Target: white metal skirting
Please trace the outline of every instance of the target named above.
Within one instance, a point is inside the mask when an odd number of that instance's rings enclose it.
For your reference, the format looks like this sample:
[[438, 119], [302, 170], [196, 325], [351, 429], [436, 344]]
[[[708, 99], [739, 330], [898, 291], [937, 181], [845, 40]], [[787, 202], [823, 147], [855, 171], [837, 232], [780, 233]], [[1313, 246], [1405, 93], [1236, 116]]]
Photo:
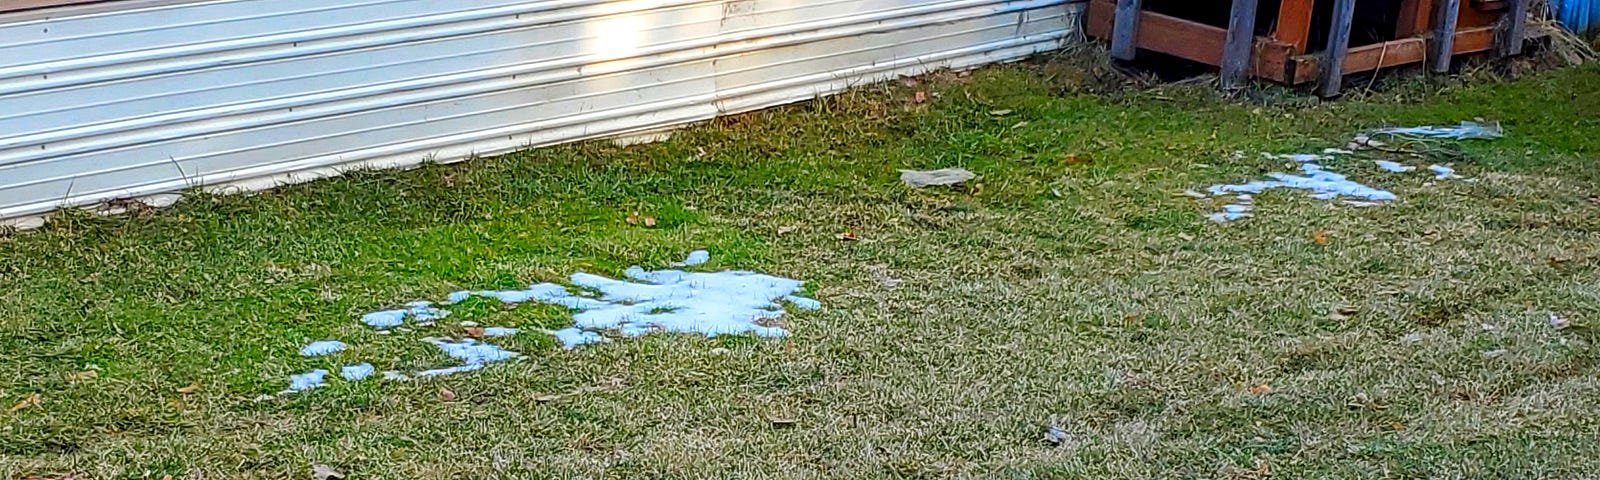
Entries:
[[813, 97], [892, 77], [1015, 59], [1050, 49], [1075, 36], [1080, 4], [1070, 0], [485, 0], [213, 0], [172, 3], [136, 2], [125, 8], [74, 8], [0, 16], [0, 218], [13, 222], [64, 207], [155, 195], [196, 187], [251, 190], [324, 177], [349, 169], [405, 167], [428, 161], [446, 162], [540, 145], [650, 131]]

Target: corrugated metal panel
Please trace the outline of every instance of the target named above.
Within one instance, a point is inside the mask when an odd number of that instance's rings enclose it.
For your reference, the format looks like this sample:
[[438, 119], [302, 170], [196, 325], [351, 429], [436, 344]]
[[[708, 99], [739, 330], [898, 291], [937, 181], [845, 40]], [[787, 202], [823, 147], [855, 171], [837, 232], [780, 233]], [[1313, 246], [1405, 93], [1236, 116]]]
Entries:
[[1593, 32], [1600, 28], [1600, 0], [1555, 0], [1554, 4], [1558, 21], [1567, 28], [1577, 32], [1584, 33]]
[[331, 175], [342, 169], [409, 166], [427, 159], [442, 162], [567, 141], [648, 131], [831, 93], [853, 85], [904, 75], [1013, 59], [1054, 48], [1075, 34], [1077, 6], [1066, 0], [377, 0], [330, 2], [322, 0], [212, 0], [75, 15], [0, 22], [0, 219], [37, 214], [61, 207], [175, 191], [195, 185], [255, 189]]

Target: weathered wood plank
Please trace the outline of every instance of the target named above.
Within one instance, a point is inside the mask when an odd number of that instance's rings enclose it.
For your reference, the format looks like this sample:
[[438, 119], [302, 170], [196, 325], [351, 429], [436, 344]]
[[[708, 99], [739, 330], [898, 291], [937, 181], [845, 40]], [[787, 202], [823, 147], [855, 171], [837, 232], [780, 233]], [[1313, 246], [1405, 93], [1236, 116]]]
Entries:
[[1502, 28], [1498, 37], [1497, 53], [1502, 57], [1518, 55], [1522, 53], [1526, 32], [1526, 25], [1530, 0], [1508, 0], [1506, 10], [1502, 19]]
[[1122, 60], [1133, 60], [1136, 56], [1138, 32], [1138, 27], [1142, 0], [1117, 0], [1110, 55], [1114, 58]]
[[1221, 82], [1224, 89], [1236, 89], [1244, 87], [1248, 83], [1251, 67], [1252, 51], [1255, 39], [1254, 32], [1258, 0], [1233, 0], [1230, 12], [1229, 27], [1226, 34], [1221, 66]]
[[1460, 9], [1460, 0], [1436, 0], [1433, 31], [1429, 53], [1429, 67], [1432, 72], [1443, 73], [1450, 71], [1455, 35]]
[[1307, 53], [1306, 49], [1309, 42], [1310, 30], [1315, 0], [1283, 0], [1280, 6], [1277, 22], [1273, 37], [1280, 42], [1286, 43], [1293, 46], [1295, 54]]
[[1349, 42], [1354, 14], [1355, 0], [1336, 0], [1330, 25], [1329, 38], [1322, 68], [1318, 94], [1327, 97], [1337, 96], [1341, 91], [1344, 72], [1344, 62], [1349, 50]]

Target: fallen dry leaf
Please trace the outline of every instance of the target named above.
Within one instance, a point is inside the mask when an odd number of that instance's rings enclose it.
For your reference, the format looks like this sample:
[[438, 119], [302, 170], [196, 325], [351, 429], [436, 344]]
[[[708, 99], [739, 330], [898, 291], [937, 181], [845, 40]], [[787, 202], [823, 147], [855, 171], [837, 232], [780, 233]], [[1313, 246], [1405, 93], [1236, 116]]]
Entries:
[[480, 327], [464, 327], [464, 333], [468, 336], [474, 338], [482, 338], [484, 335], [484, 329]]
[[1257, 385], [1253, 385], [1248, 388], [1249, 393], [1256, 395], [1260, 395], [1268, 393], [1272, 390], [1269, 384], [1258, 384]]
[[927, 93], [924, 91], [916, 91], [913, 97], [913, 103], [920, 104], [926, 102], [927, 98]]
[[1402, 431], [1406, 429], [1406, 426], [1402, 423], [1398, 421], [1392, 421], [1391, 424], [1392, 429], [1396, 431]]
[[798, 424], [799, 420], [794, 418], [778, 417], [773, 417], [768, 419], [775, 427], [784, 428], [791, 427]]
[[312, 464], [312, 475], [315, 480], [341, 480], [345, 478], [344, 474], [329, 466], [321, 464]]
[[457, 398], [457, 394], [451, 390], [442, 386], [439, 391], [439, 396], [442, 401], [447, 402], [454, 402]]
[[627, 224], [633, 225], [637, 225], [639, 221], [639, 215], [636, 211], [628, 216], [625, 220]]
[[643, 217], [642, 221], [645, 227], [653, 228], [657, 226], [657, 220], [653, 217]]
[[36, 407], [42, 404], [42, 396], [36, 392], [25, 397], [11, 408], [10, 412], [17, 412], [32, 407]]
[[837, 235], [837, 239], [844, 241], [853, 241], [858, 240], [857, 235], [852, 231], [847, 231]]
[[176, 392], [182, 394], [190, 394], [194, 393], [200, 389], [200, 385], [197, 383], [191, 383], [190, 385], [176, 389]]
[[1313, 233], [1313, 240], [1319, 245], [1327, 245], [1328, 241], [1327, 235], [1325, 229], [1319, 229]]
[[1064, 162], [1068, 165], [1078, 165], [1086, 162], [1086, 160], [1081, 156], [1077, 154], [1069, 154], [1064, 158]]

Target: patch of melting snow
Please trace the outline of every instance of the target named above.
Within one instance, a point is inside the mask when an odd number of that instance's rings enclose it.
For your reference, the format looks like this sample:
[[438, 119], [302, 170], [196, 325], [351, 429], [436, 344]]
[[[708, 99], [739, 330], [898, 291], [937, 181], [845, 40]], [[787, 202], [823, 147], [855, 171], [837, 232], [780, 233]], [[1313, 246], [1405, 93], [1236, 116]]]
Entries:
[[1379, 168], [1392, 173], [1401, 173], [1410, 172], [1416, 170], [1416, 167], [1402, 164], [1397, 162], [1385, 160], [1375, 160], [1374, 162]]
[[[1393, 193], [1356, 182], [1343, 175], [1326, 170], [1316, 163], [1302, 162], [1301, 166], [1303, 175], [1274, 172], [1267, 175], [1273, 180], [1260, 180], [1237, 184], [1222, 184], [1210, 186], [1209, 191], [1212, 195], [1243, 194], [1254, 195], [1271, 189], [1282, 188], [1306, 190], [1316, 199], [1329, 200], [1344, 197], [1368, 201], [1393, 201], [1396, 197]], [[1253, 203], [1241, 202], [1224, 206], [1223, 211], [1207, 216], [1213, 221], [1224, 222], [1247, 218], [1252, 215]], [[1298, 156], [1291, 155], [1284, 157], [1293, 158]], [[1249, 200], [1246, 196], [1240, 200]]]
[[708, 251], [704, 250], [697, 250], [690, 253], [687, 258], [680, 264], [684, 266], [695, 266], [707, 263], [710, 259], [710, 255]]
[[322, 369], [316, 369], [307, 373], [294, 375], [290, 377], [290, 382], [289, 391], [294, 392], [304, 391], [324, 385], [325, 378], [329, 371]]
[[488, 337], [494, 337], [511, 336], [518, 333], [520, 329], [505, 327], [488, 327], [483, 329], [483, 336]]
[[[575, 310], [573, 327], [555, 330], [534, 330], [554, 336], [567, 350], [582, 345], [610, 341], [602, 332], [611, 331], [621, 336], [634, 337], [654, 332], [698, 333], [707, 336], [750, 333], [766, 337], [782, 337], [788, 333], [783, 328], [764, 324], [784, 316], [783, 301], [805, 310], [821, 309], [820, 301], [795, 295], [804, 287], [801, 281], [745, 271], [691, 272], [676, 270], [648, 271], [636, 266], [625, 270], [626, 281], [581, 272], [570, 275], [570, 284], [585, 289], [573, 294], [566, 286], [550, 283], [535, 284], [524, 290], [455, 291], [447, 296], [448, 305], [476, 296], [492, 298], [508, 303], [538, 302], [562, 306]], [[518, 358], [522, 355], [478, 339], [424, 338], [463, 364], [408, 374], [397, 371], [381, 372], [385, 380], [405, 380], [476, 371], [488, 364]], [[363, 316], [361, 321], [385, 333], [411, 318], [421, 327], [448, 316], [450, 312], [425, 301], [407, 303], [406, 308], [374, 312]], [[291, 377], [291, 391], [302, 391], [323, 384], [326, 369]], [[355, 382], [370, 377], [375, 370], [369, 363], [342, 367], [341, 375]], [[520, 328], [488, 327], [481, 330], [484, 338], [518, 335]], [[699, 265], [711, 260], [704, 250], [691, 253], [681, 265]]]
[[342, 341], [316, 341], [307, 345], [300, 350], [300, 355], [308, 357], [326, 355], [336, 353], [344, 350], [348, 347]]
[[430, 325], [435, 321], [449, 316], [449, 312], [433, 306], [432, 302], [422, 301], [408, 303], [404, 309], [387, 310], [369, 313], [362, 317], [362, 322], [375, 328], [386, 329], [401, 326], [408, 315], [416, 323], [423, 326]]
[[1438, 180], [1442, 180], [1454, 178], [1462, 178], [1456, 174], [1454, 169], [1447, 166], [1435, 164], [1428, 167], [1430, 171], [1434, 172], [1436, 174], [1435, 178]]
[[348, 365], [341, 368], [341, 377], [347, 380], [354, 381], [358, 381], [366, 378], [374, 373], [375, 369], [371, 364], [367, 363], [352, 365]]

